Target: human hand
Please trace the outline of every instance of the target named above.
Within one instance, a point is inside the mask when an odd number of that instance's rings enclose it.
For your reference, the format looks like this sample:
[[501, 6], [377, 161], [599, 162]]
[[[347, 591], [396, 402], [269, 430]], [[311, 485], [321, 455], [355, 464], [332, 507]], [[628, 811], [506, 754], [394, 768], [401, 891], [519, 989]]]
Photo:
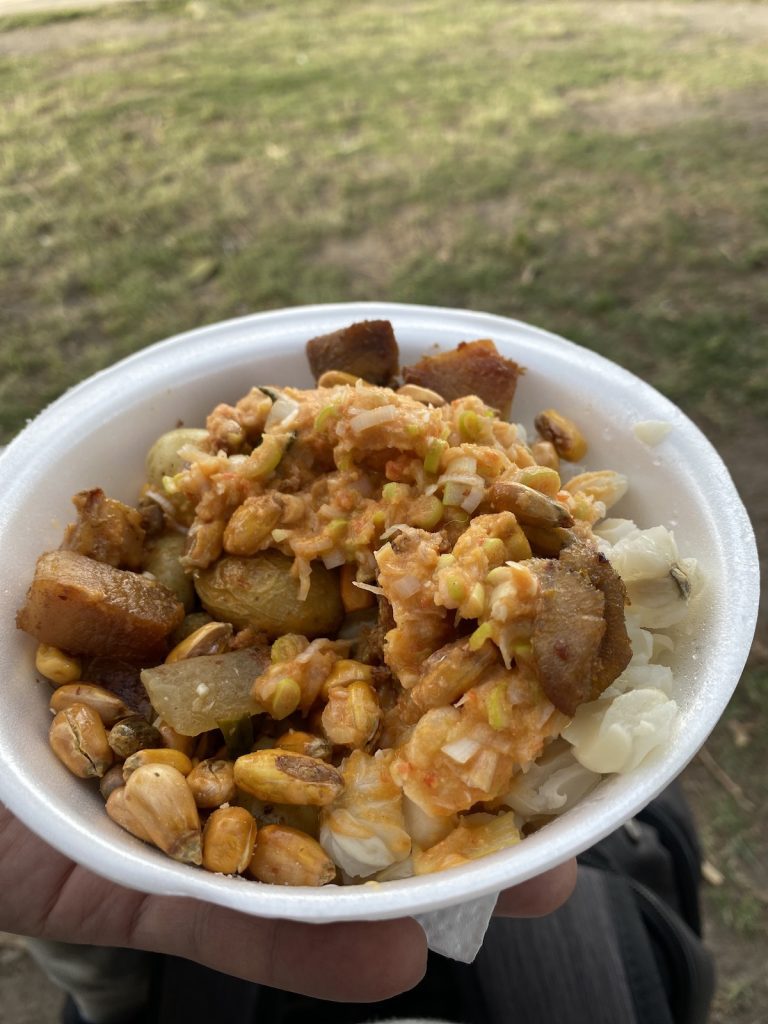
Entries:
[[[419, 981], [426, 967], [426, 941], [421, 929], [413, 919], [312, 925], [282, 920], [261, 919], [192, 899], [142, 894], [116, 885], [94, 874], [48, 846], [0, 805], [0, 887], [5, 895], [0, 906], [0, 930], [64, 942], [138, 949], [187, 958], [222, 972], [276, 988], [339, 1001], [378, 1001], [409, 989]], [[550, 912], [568, 897], [576, 875], [570, 864], [501, 894], [496, 912], [509, 916], [535, 916]]]

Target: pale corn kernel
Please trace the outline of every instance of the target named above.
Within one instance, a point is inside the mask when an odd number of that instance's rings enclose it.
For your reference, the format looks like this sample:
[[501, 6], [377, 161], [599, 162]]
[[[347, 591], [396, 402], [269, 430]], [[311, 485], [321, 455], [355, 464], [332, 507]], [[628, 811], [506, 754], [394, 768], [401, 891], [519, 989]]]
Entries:
[[322, 686], [320, 692], [321, 699], [327, 700], [331, 690], [338, 686], [346, 686], [356, 681], [372, 682], [372, 666], [352, 659], [340, 659], [334, 665]]
[[534, 420], [535, 426], [544, 440], [551, 442], [560, 457], [569, 461], [578, 461], [584, 457], [587, 451], [587, 444], [583, 436], [574, 423], [554, 409], [547, 409], [540, 413]]
[[284, 634], [273, 642], [270, 654], [272, 663], [292, 660], [309, 647], [309, 640], [304, 636], [297, 634]]
[[363, 747], [371, 741], [377, 732], [381, 718], [381, 711], [376, 693], [368, 682], [356, 681], [344, 686], [338, 686], [331, 689], [327, 703], [322, 713], [322, 727], [329, 741], [335, 745], [346, 746], [356, 749]]
[[165, 659], [166, 663], [172, 663], [204, 655], [211, 655], [225, 652], [228, 648], [229, 641], [233, 633], [233, 628], [230, 623], [216, 622], [209, 622], [197, 629], [174, 647]]
[[159, 748], [144, 748], [130, 755], [123, 764], [123, 775], [126, 781], [139, 769], [144, 766], [157, 764], [171, 766], [183, 776], [188, 776], [193, 769], [192, 760], [183, 752], [173, 749], [163, 747]]
[[[136, 769], [127, 780], [124, 789], [126, 806], [154, 845], [173, 858], [182, 862], [202, 864], [202, 842], [199, 815], [191, 792], [183, 775], [175, 768], [167, 764], [152, 763], [144, 765]], [[124, 790], [116, 790], [111, 799]]]
[[246, 809], [237, 806], [215, 809], [208, 819], [203, 830], [202, 839], [202, 864], [205, 869], [212, 872], [226, 874], [239, 874], [244, 872], [249, 864], [253, 855], [257, 832], [256, 821]]
[[318, 388], [327, 388], [345, 385], [354, 386], [362, 379], [355, 375], [339, 370], [327, 370], [318, 379], [317, 384]]
[[560, 467], [560, 459], [554, 446], [551, 441], [535, 441], [531, 446], [531, 452], [537, 464], [558, 471]]
[[320, 886], [332, 881], [336, 875], [336, 866], [317, 841], [299, 830], [283, 825], [268, 825], [258, 830], [253, 856], [248, 866], [248, 874], [260, 881], [273, 884], [296, 886]]
[[36, 669], [52, 683], [57, 686], [68, 684], [78, 681], [81, 677], [82, 668], [80, 659], [69, 655], [58, 648], [48, 644], [39, 644], [36, 652], [35, 661]]
[[201, 762], [193, 767], [192, 771], [186, 776], [188, 785], [199, 808], [207, 809], [216, 808], [233, 800], [236, 794], [233, 762], [224, 759], [212, 758]]
[[106, 727], [112, 727], [117, 721], [135, 714], [117, 695], [105, 688], [94, 684], [78, 682], [60, 685], [52, 694], [49, 705], [52, 710], [57, 712], [76, 703], [82, 703], [93, 709], [98, 715]]
[[538, 465], [521, 470], [517, 478], [519, 482], [552, 498], [556, 496], [561, 487], [561, 480], [558, 472], [548, 467]]
[[294, 754], [278, 749], [267, 749], [253, 752], [236, 759], [234, 767], [235, 782], [237, 787], [265, 801], [289, 804], [306, 804], [321, 806], [331, 802], [343, 788], [343, 779], [335, 768], [321, 760], [304, 755]]
[[291, 715], [299, 706], [302, 696], [301, 688], [298, 682], [289, 676], [281, 676], [272, 670], [263, 674], [256, 679], [253, 686], [252, 695], [272, 718], [279, 721]]
[[584, 495], [602, 503], [607, 510], [615, 504], [626, 494], [629, 484], [628, 479], [625, 475], [609, 470], [581, 473], [573, 477], [563, 485], [563, 489], [574, 495]]
[[405, 384], [397, 389], [397, 394], [407, 397], [419, 402], [437, 407], [446, 405], [446, 400], [438, 393], [431, 389], [414, 384]]
[[49, 733], [49, 742], [55, 754], [76, 776], [83, 778], [102, 777], [112, 763], [114, 757], [107, 741], [107, 735], [102, 722], [97, 713], [85, 704], [75, 703], [59, 712], [52, 721]]

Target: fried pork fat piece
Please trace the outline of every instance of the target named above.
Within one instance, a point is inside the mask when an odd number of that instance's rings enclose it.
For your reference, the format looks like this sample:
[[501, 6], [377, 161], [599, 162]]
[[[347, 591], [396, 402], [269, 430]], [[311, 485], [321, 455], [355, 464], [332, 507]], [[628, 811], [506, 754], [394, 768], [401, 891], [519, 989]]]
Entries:
[[148, 663], [161, 660], [167, 652], [167, 636], [184, 618], [184, 606], [162, 584], [138, 574], [117, 569], [72, 551], [61, 550], [44, 554], [38, 560], [33, 581], [24, 606], [17, 614], [17, 626], [44, 643], [78, 654], [101, 655]]
[[78, 512], [77, 522], [67, 527], [62, 547], [116, 568], [140, 571], [145, 558], [144, 545], [145, 536], [140, 513], [135, 509], [105, 495], [102, 489], [95, 488], [75, 494], [72, 500]]

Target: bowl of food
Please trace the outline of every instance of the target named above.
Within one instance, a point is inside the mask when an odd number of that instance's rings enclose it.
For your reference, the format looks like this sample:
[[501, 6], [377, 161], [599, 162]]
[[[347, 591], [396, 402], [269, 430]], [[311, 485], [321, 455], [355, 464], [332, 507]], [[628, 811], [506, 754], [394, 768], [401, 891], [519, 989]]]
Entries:
[[465, 311], [365, 302], [298, 308], [216, 324], [157, 344], [74, 387], [33, 421], [1, 456], [0, 543], [4, 572], [0, 653], [7, 705], [0, 726], [0, 797], [31, 829], [77, 861], [114, 881], [148, 892], [191, 896], [257, 915], [309, 921], [379, 919], [440, 909], [521, 883], [594, 844], [645, 805], [683, 769], [717, 722], [738, 680], [755, 627], [758, 575], [753, 532], [727, 470], [709, 443], [681, 411], [646, 384], [601, 356], [521, 322]]

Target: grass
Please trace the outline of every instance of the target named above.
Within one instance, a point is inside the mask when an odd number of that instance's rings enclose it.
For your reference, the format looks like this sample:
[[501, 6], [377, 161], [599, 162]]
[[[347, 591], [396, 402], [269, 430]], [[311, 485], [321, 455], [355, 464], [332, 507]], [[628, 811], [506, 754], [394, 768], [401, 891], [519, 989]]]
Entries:
[[[280, 3], [154, 1], [106, 9], [0, 18], [0, 89], [9, 100], [0, 111], [0, 309], [0, 437], [9, 438], [46, 403], [88, 373], [171, 333], [249, 311], [312, 302], [375, 298], [477, 308], [523, 318], [597, 349], [654, 383], [729, 448], [747, 480], [760, 470], [730, 439], [759, 436], [768, 422], [768, 186], [765, 175], [768, 19], [762, 3], [475, 2], [470, 8], [453, 0], [369, 0], [344, 6], [327, 0], [284, 0]], [[747, 815], [698, 764], [688, 776], [708, 855], [727, 877], [723, 886], [706, 892], [718, 946], [738, 953], [721, 988], [715, 1019], [746, 1024], [755, 1005], [768, 1006], [764, 977], [751, 969], [759, 936], [764, 937], [765, 785], [760, 736], [765, 724], [765, 655], [756, 660], [708, 748], [722, 768], [743, 784], [756, 812]], [[737, 747], [729, 720], [750, 726], [748, 744]]]
[[768, 221], [763, 142], [754, 122], [768, 77], [760, 39], [752, 34], [686, 29], [689, 5], [621, 32], [604, 4], [476, 4], [470, 17], [446, 0], [340, 5], [292, 2], [249, 11], [244, 4], [152, 4], [81, 16], [69, 28], [75, 42], [14, 55], [13, 36], [34, 31], [17, 27], [5, 33], [0, 81], [13, 100], [0, 119], [0, 187], [7, 216], [0, 256], [0, 298], [7, 318], [0, 352], [0, 426], [7, 437], [59, 391], [103, 364], [177, 330], [245, 311], [305, 302], [373, 297], [474, 307], [518, 315], [599, 349], [642, 374], [700, 418], [728, 427], [744, 403], [762, 413], [768, 393], [763, 354], [766, 346], [765, 231]]

